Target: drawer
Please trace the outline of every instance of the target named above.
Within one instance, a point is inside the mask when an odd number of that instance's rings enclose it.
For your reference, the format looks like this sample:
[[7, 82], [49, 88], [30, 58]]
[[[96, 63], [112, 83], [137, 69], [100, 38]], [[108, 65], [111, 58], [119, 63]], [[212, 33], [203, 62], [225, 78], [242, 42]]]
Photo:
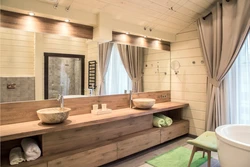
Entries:
[[149, 131], [138, 133], [135, 135], [134, 136], [130, 135], [123, 139], [117, 142], [118, 150], [118, 159], [124, 157], [151, 147], [156, 145], [160, 144], [160, 129], [159, 129], [156, 128]]
[[161, 143], [165, 142], [178, 137], [188, 133], [189, 131], [189, 122], [185, 120], [181, 120], [181, 121], [176, 122], [170, 126], [169, 127], [165, 127], [161, 128]]
[[48, 162], [48, 167], [94, 167], [102, 165], [115, 160], [117, 159], [117, 146], [114, 142], [114, 144], [111, 144], [99, 147], [82, 152], [71, 155], [70, 155], [53, 160]]

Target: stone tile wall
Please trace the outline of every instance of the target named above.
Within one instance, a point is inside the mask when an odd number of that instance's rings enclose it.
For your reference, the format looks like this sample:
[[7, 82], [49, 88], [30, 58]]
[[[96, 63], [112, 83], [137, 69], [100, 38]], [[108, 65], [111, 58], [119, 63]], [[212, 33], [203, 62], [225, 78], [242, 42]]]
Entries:
[[[0, 97], [0, 101], [1, 103], [6, 102], [25, 101], [30, 100], [35, 100], [35, 77], [0, 77], [1, 92]], [[16, 84], [16, 85], [15, 89], [9, 89], [7, 88], [7, 84], [13, 84], [11, 83]]]

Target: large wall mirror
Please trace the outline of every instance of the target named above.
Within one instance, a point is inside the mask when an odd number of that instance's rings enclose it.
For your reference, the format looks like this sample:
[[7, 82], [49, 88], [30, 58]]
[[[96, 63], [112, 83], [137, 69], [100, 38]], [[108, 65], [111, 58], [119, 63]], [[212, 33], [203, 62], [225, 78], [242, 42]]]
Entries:
[[[44, 68], [45, 60], [44, 53], [75, 55], [82, 56], [84, 59], [83, 69], [81, 69], [83, 79], [80, 81], [78, 76], [70, 80], [71, 84], [79, 84], [79, 82], [83, 82], [84, 87], [74, 93], [69, 93], [70, 97], [84, 97], [88, 96], [99, 95], [99, 86], [101, 82], [99, 72], [98, 47], [98, 43], [93, 41], [82, 38], [60, 36], [60, 35], [29, 32], [21, 30], [0, 27], [1, 49], [0, 79], [1, 87], [1, 103], [32, 100], [45, 100], [45, 77]], [[162, 90], [170, 90], [170, 51], [156, 50], [148, 48], [144, 48], [143, 61], [143, 73], [142, 77], [143, 87], [142, 91], [146, 92]], [[126, 72], [125, 68], [121, 68], [122, 64], [116, 48], [114, 48], [112, 54], [106, 78], [107, 85], [112, 85], [108, 83], [115, 83], [117, 88], [112, 87], [106, 88], [109, 89], [106, 95], [125, 93], [130, 89], [129, 80], [125, 80]], [[88, 86], [88, 62], [94, 60], [97, 62], [96, 82], [97, 86], [94, 90], [90, 90]], [[59, 89], [66, 84], [65, 80], [58, 85], [60, 82], [48, 83]], [[69, 68], [69, 63], [61, 63], [64, 64], [64, 69]], [[77, 59], [72, 62], [76, 67], [78, 59]], [[47, 98], [55, 98], [57, 91], [54, 95]], [[119, 89], [122, 85], [123, 89]], [[62, 75], [66, 73], [61, 72]], [[115, 44], [114, 47], [118, 47]], [[72, 69], [70, 72], [74, 72]], [[118, 71], [118, 73], [113, 73]]]

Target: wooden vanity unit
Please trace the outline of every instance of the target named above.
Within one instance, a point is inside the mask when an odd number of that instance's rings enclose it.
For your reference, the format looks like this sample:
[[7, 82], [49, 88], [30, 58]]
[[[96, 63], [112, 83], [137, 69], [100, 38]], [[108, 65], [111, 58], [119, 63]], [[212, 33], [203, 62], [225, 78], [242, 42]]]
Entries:
[[[182, 108], [187, 107], [188, 103], [166, 102], [156, 103], [150, 110], [143, 110], [127, 108], [117, 109], [113, 110], [112, 113], [103, 115], [83, 114], [70, 116], [64, 123], [55, 125], [44, 125], [38, 120], [11, 124], [1, 125], [1, 152], [2, 166], [5, 167], [9, 166], [8, 155], [11, 148], [20, 145], [21, 138], [30, 137], [36, 138], [42, 150], [42, 156], [38, 159], [34, 161], [20, 163], [15, 167], [25, 167], [29, 166], [36, 167], [90, 167], [99, 166], [116, 160], [165, 142], [188, 133], [189, 127], [189, 122], [181, 119], [181, 114]], [[156, 128], [152, 126], [153, 114], [161, 112], [173, 118], [174, 122], [170, 127]]]

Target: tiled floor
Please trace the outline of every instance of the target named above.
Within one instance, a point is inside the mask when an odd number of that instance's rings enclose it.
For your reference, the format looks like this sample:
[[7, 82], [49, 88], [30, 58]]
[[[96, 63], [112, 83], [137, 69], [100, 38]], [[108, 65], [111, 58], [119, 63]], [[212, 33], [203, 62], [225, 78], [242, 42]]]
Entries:
[[[122, 159], [105, 165], [101, 167], [153, 167], [150, 165], [145, 163], [145, 161], [169, 151], [177, 147], [182, 146], [183, 146], [191, 150], [192, 150], [192, 145], [187, 144], [186, 140], [193, 139], [189, 137], [181, 137], [176, 139], [165, 143], [154, 147], [149, 149], [135, 154]], [[214, 152], [213, 151], [212, 156], [214, 159], [218, 159], [218, 154]], [[218, 167], [219, 167], [218, 163], [217, 165], [213, 165], [211, 166]]]

